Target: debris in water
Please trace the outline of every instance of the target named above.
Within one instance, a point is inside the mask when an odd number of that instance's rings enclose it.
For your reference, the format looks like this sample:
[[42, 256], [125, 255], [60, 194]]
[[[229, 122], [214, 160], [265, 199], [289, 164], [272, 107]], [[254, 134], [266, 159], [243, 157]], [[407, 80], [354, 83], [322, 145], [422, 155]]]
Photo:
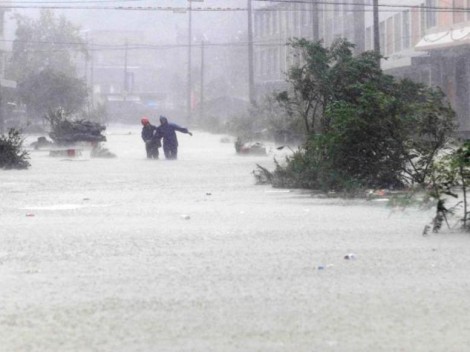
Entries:
[[37, 141], [34, 142], [29, 145], [36, 150], [37, 150], [50, 147], [53, 145], [53, 142], [49, 141], [46, 137], [42, 136], [37, 138]]
[[92, 149], [90, 155], [93, 158], [115, 158], [117, 154], [111, 153], [108, 149], [103, 147], [100, 143], [96, 142], [92, 142]]
[[69, 157], [73, 158], [78, 157], [82, 155], [81, 149], [73, 148], [68, 148], [66, 149], [60, 149], [50, 150], [49, 155], [52, 157]]
[[235, 143], [235, 149], [237, 154], [248, 155], [267, 155], [266, 147], [263, 144], [259, 142], [243, 142], [241, 138], [239, 137], [238, 137]]
[[33, 274], [40, 273], [41, 271], [40, 269], [32, 268], [28, 269], [24, 271], [26, 274]]
[[345, 255], [344, 258], [344, 259], [349, 260], [355, 260], [356, 258], [356, 254], [352, 253], [349, 253]]
[[317, 266], [316, 269], [317, 270], [324, 270], [328, 268], [333, 267], [333, 264], [329, 264], [325, 265], [326, 264], [321, 264]]

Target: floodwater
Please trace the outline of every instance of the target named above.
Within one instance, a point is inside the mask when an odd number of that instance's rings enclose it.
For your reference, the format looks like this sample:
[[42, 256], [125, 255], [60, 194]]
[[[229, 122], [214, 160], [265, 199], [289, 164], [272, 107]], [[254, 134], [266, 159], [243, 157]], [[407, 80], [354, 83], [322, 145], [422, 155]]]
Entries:
[[[0, 351], [397, 351], [466, 351], [470, 345], [470, 235], [445, 233], [423, 237], [421, 233], [433, 212], [414, 209], [397, 210], [379, 202], [314, 198], [305, 192], [274, 189], [268, 186], [255, 186], [252, 173], [257, 162], [272, 169], [274, 156], [236, 156], [233, 145], [221, 143], [220, 136], [197, 132], [192, 137], [180, 134], [180, 157], [178, 161], [147, 161], [137, 127], [111, 128], [106, 147], [119, 156], [115, 159], [89, 159], [87, 150], [77, 159], [52, 158], [44, 151], [32, 151], [30, 171], [0, 171]], [[355, 259], [344, 260], [347, 253], [355, 253]]]

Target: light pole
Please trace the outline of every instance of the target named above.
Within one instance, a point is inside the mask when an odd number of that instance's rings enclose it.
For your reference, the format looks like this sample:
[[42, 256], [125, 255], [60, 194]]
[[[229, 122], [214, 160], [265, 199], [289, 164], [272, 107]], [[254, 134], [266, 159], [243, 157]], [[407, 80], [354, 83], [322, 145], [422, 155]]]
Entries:
[[[91, 59], [90, 78], [91, 96], [91, 109], [94, 109], [94, 61], [93, 54], [91, 54]], [[93, 39], [91, 39], [91, 48], [93, 48]]]
[[188, 22], [188, 56], [187, 79], [187, 118], [191, 121], [191, 117], [192, 85], [191, 67], [192, 49], [192, 0], [187, 0], [189, 1]]
[[319, 39], [319, 34], [318, 7], [317, 0], [312, 0], [312, 14], [311, 18], [312, 22], [312, 38], [314, 42], [317, 42]]
[[200, 81], [200, 94], [199, 113], [199, 119], [202, 119], [204, 114], [204, 80], [205, 60], [205, 45], [204, 38], [201, 42], [201, 69], [200, 76], [201, 74]]
[[[379, 15], [378, 4], [378, 0], [373, 0], [373, 26], [374, 36], [373, 40], [374, 44], [374, 51], [378, 54], [380, 54], [380, 43], [379, 22]], [[380, 58], [379, 60], [379, 66], [380, 64]]]
[[253, 39], [252, 6], [252, 0], [247, 0], [248, 18], [248, 67], [249, 89], [249, 100], [251, 105], [254, 106], [256, 105], [255, 91], [254, 82], [254, 68], [253, 62], [254, 58]]
[[124, 73], [123, 90], [124, 100], [126, 100], [126, 97], [128, 93], [129, 88], [128, 83], [128, 42], [126, 38], [125, 44], [125, 48], [124, 65]]

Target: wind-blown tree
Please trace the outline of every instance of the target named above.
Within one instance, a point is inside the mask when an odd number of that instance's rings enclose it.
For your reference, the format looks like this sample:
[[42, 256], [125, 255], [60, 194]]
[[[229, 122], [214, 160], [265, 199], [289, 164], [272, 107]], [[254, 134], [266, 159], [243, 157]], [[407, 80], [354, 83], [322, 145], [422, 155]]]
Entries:
[[61, 107], [68, 115], [72, 114], [80, 110], [86, 102], [87, 92], [87, 88], [84, 81], [67, 75], [63, 73], [48, 68], [38, 73], [30, 75], [28, 79], [22, 82], [18, 85], [18, 93], [24, 103], [38, 116], [44, 117], [47, 113], [54, 109]]
[[391, 76], [384, 74], [377, 65], [379, 56], [373, 52], [366, 52], [354, 57], [352, 51], [353, 45], [345, 40], [338, 40], [329, 48], [324, 48], [320, 42], [311, 42], [305, 39], [295, 39], [290, 44], [299, 57], [299, 64], [291, 68], [288, 73], [289, 90], [279, 94], [278, 98], [288, 114], [304, 121], [307, 137], [306, 145], [287, 160], [285, 167], [278, 164], [271, 182], [278, 186], [342, 190], [366, 187], [399, 187], [416, 183], [423, 185], [429, 181], [435, 158], [450, 139], [454, 130], [454, 114], [441, 91], [407, 80], [398, 81]]
[[293, 55], [302, 63], [290, 67], [287, 74], [287, 81], [290, 87], [288, 91], [281, 92], [278, 96], [279, 101], [284, 107], [289, 115], [298, 117], [303, 120], [307, 133], [318, 133], [327, 128], [329, 121], [326, 111], [328, 106], [333, 102], [353, 98], [358, 93], [353, 91], [354, 85], [373, 80], [382, 77], [381, 71], [376, 64], [378, 55], [373, 52], [364, 52], [358, 57], [353, 57], [353, 44], [343, 39], [336, 40], [330, 48], [324, 48], [321, 41], [313, 42], [303, 38], [291, 40], [289, 44], [293, 50]]
[[[87, 55], [86, 46], [79, 32], [79, 28], [67, 20], [64, 16], [56, 17], [51, 10], [42, 10], [38, 19], [31, 18], [17, 14], [15, 18], [17, 23], [16, 37], [13, 43], [11, 59], [7, 68], [8, 75], [19, 83], [19, 99], [26, 104], [30, 115], [34, 117], [43, 117], [45, 112], [59, 108], [58, 104], [68, 111], [76, 110], [77, 102], [84, 103], [87, 93], [82, 82], [77, 77], [76, 66], [74, 60], [80, 56]], [[42, 95], [42, 101], [32, 98], [34, 94]], [[56, 90], [59, 85], [62, 90]], [[45, 110], [44, 105], [48, 105]]]

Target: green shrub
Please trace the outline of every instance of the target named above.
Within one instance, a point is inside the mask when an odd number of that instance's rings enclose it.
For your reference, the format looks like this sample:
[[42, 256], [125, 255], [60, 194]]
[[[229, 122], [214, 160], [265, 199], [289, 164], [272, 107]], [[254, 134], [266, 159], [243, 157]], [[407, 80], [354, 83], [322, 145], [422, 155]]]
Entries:
[[30, 164], [27, 160], [29, 156], [28, 152], [22, 150], [23, 139], [22, 139], [19, 131], [14, 129], [10, 129], [7, 135], [0, 135], [0, 168], [5, 169], [24, 169], [29, 168]]
[[354, 57], [352, 50], [353, 45], [345, 40], [338, 40], [329, 48], [323, 48], [321, 43], [314, 43], [300, 38], [291, 43], [292, 47], [303, 60], [288, 71], [289, 90], [278, 94], [278, 100], [288, 115], [304, 121], [308, 141], [300, 149], [287, 159], [284, 165], [277, 163], [272, 179], [273, 186], [304, 188], [331, 191], [355, 192], [365, 188], [383, 188], [396, 189], [418, 184], [424, 186], [430, 182], [432, 166], [437, 156], [452, 138], [455, 127], [455, 114], [440, 90], [407, 80], [398, 80], [382, 72], [377, 64], [378, 55], [370, 51]]

